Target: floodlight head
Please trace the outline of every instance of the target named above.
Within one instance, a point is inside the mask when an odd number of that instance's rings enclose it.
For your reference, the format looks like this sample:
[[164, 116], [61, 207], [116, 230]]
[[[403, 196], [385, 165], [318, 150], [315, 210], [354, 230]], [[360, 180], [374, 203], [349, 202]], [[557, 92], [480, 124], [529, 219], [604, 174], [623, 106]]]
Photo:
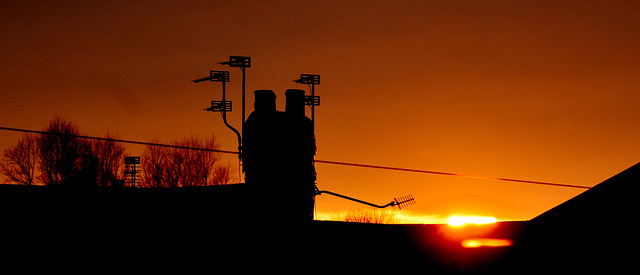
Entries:
[[140, 164], [140, 158], [139, 156], [137, 157], [125, 157], [125, 164]]
[[320, 97], [318, 96], [305, 96], [304, 101], [306, 106], [319, 106], [320, 104]]
[[228, 112], [232, 111], [232, 102], [230, 101], [211, 101], [211, 107], [206, 108], [203, 110], [214, 112]]
[[301, 74], [300, 79], [293, 81], [300, 84], [311, 84], [316, 85], [320, 84], [320, 75], [305, 74]]
[[239, 56], [230, 56], [229, 61], [223, 62], [219, 62], [219, 64], [224, 65], [230, 65], [228, 66], [232, 67], [251, 68], [251, 57]]
[[227, 71], [210, 71], [210, 75], [209, 79], [210, 81], [219, 82], [229, 82], [229, 72]]
[[192, 80], [192, 82], [196, 83], [203, 82], [208, 80], [214, 82], [229, 82], [229, 72], [227, 71], [210, 71], [210, 76], [208, 77]]

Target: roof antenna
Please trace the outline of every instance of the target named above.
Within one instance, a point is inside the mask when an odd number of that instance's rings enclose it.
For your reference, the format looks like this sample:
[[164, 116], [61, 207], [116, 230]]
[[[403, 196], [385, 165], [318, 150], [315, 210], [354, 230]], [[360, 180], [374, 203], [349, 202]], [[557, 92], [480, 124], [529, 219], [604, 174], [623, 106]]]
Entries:
[[394, 198], [394, 200], [384, 205], [379, 205], [364, 201], [340, 194], [334, 192], [323, 190], [316, 190], [316, 195], [320, 195], [324, 193], [338, 197], [356, 202], [374, 207], [379, 208], [383, 208], [397, 206], [399, 210], [415, 204], [415, 199], [410, 195], [397, 198]]

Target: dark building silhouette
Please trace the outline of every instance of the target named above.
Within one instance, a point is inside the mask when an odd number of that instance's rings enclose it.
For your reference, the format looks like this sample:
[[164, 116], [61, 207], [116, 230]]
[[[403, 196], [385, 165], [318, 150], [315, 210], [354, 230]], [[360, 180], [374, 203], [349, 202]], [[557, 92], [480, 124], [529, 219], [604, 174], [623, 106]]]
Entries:
[[640, 191], [640, 162], [567, 201], [547, 211], [528, 222], [527, 234], [520, 242], [515, 252], [511, 257], [513, 265], [524, 265], [531, 266], [533, 271], [553, 270], [562, 273], [594, 273], [605, 271], [610, 274], [626, 273], [635, 268], [636, 256], [637, 230], [636, 219], [639, 207], [637, 202], [637, 198]]
[[[271, 208], [247, 218], [247, 213], [262, 210], [246, 202], [246, 191], [250, 185], [265, 186], [264, 190], [285, 190], [286, 181], [262, 182], [259, 174], [245, 184], [170, 188], [124, 188], [116, 190], [102, 189], [71, 189], [61, 186], [0, 185], [0, 202], [3, 208], [3, 248], [9, 258], [5, 257], [5, 269], [11, 270], [11, 263], [21, 268], [36, 264], [47, 267], [46, 259], [60, 266], [122, 270], [134, 268], [147, 271], [150, 267], [165, 270], [169, 261], [181, 269], [192, 267], [196, 270], [247, 267], [256, 270], [291, 268], [300, 271], [301, 267], [316, 271], [323, 268], [329, 270], [377, 271], [401, 268], [436, 274], [589, 274], [593, 273], [622, 274], [632, 272], [636, 267], [636, 233], [637, 197], [640, 180], [640, 162], [577, 196], [529, 221], [505, 222], [454, 229], [442, 224], [373, 224], [321, 221], [301, 225], [273, 219]], [[513, 246], [497, 247], [463, 248], [460, 242], [469, 238], [511, 239]], [[280, 206], [293, 209], [295, 205], [283, 196], [264, 194], [264, 203], [274, 202]]]
[[272, 90], [254, 90], [255, 97], [254, 110], [249, 116], [245, 124], [245, 132], [243, 136], [243, 160], [246, 182], [255, 193], [254, 201], [259, 205], [266, 204], [277, 207], [276, 212], [284, 218], [294, 220], [312, 220], [315, 194], [315, 175], [314, 160], [316, 148], [312, 122], [305, 114], [304, 90], [290, 89], [286, 91], [286, 104], [285, 111], [281, 112], [276, 109], [276, 96]]

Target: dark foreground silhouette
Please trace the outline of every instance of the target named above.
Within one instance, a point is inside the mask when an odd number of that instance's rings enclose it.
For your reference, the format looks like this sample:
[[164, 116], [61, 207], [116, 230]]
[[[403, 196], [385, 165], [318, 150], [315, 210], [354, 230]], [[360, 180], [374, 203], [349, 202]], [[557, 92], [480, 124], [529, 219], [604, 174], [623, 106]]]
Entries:
[[[251, 195], [251, 186], [247, 184], [176, 189], [64, 190], [60, 188], [0, 185], [3, 209], [2, 232], [5, 266], [37, 267], [77, 269], [83, 266], [90, 271], [132, 269], [148, 272], [172, 269], [185, 273], [192, 269], [216, 271], [232, 268], [238, 272], [281, 270], [308, 272], [324, 270], [377, 271], [401, 268], [436, 273], [531, 273], [535, 272], [570, 273], [595, 272], [620, 273], [635, 268], [635, 222], [633, 218], [638, 208], [635, 202], [640, 180], [640, 163], [628, 169], [585, 192], [529, 221], [508, 222], [457, 229], [442, 225], [383, 225], [320, 221], [305, 221], [291, 220], [267, 204], [256, 204], [253, 196], [263, 196], [258, 192]], [[512, 240], [513, 246], [497, 247], [463, 248], [459, 243], [465, 238], [491, 238]]]

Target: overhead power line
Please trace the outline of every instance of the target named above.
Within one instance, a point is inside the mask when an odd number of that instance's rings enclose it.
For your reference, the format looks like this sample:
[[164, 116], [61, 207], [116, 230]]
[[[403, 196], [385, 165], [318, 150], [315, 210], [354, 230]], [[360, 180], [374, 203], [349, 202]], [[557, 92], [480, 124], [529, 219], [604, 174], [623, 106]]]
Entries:
[[[321, 160], [317, 160], [314, 162], [318, 163], [356, 167], [388, 170], [406, 172], [429, 174], [460, 177], [489, 180], [542, 185], [560, 187], [576, 188], [585, 189], [591, 188], [587, 186], [565, 184], [526, 180], [514, 179], [473, 175], [454, 173], [425, 170], [394, 167], [374, 165], [343, 162]], [[63, 134], [70, 136], [87, 139], [118, 142], [141, 145], [165, 147], [182, 149], [206, 151], [229, 154], [238, 154], [237, 151], [220, 150], [216, 149], [191, 147], [158, 143], [135, 141], [111, 138], [94, 137], [90, 136]], [[5, 127], [0, 126], [0, 130], [3, 130], [38, 134], [53, 135], [62, 135], [62, 134], [40, 131], [22, 129]]]
[[544, 185], [560, 187], [580, 188], [584, 189], [588, 189], [591, 187], [586, 186], [565, 184], [536, 181], [515, 179], [492, 177], [463, 174], [454, 173], [434, 171], [414, 169], [403, 168], [383, 166], [363, 164], [359, 164], [351, 163], [330, 161], [316, 160], [316, 163], [321, 163], [338, 165], [358, 167], [379, 169], [419, 173], [439, 175], [448, 176], [452, 176], [469, 178], [491, 180], [524, 183]]
[[201, 148], [184, 146], [176, 145], [147, 142], [135, 141], [119, 139], [98, 137], [79, 135], [75, 135], [55, 133], [40, 131], [21, 129], [5, 127], [0, 126], [0, 130], [4, 130], [22, 132], [38, 134], [51, 135], [62, 135], [75, 137], [79, 138], [96, 140], [117, 142], [133, 144], [151, 146], [166, 147], [171, 148], [184, 149], [205, 151], [223, 153], [234, 154], [238, 154], [238, 152], [222, 150], [206, 148]]

